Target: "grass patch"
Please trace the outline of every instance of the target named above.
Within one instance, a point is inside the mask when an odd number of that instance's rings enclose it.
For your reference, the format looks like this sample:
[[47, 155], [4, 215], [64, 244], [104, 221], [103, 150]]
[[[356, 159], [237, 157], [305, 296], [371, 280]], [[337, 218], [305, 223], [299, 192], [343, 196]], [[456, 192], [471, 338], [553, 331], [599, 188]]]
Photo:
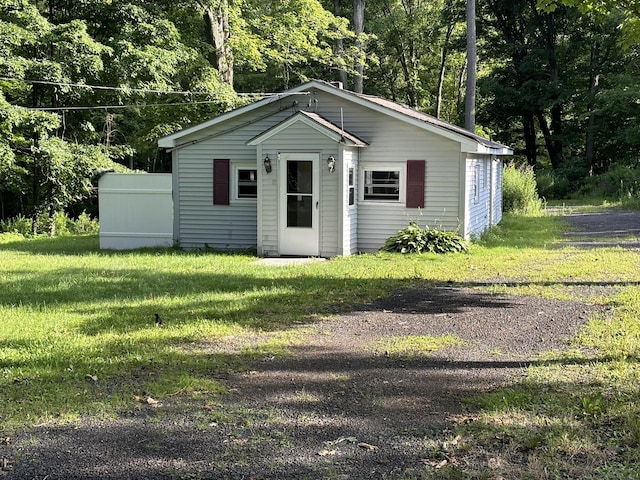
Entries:
[[374, 352], [392, 357], [405, 358], [410, 359], [428, 355], [434, 352], [450, 346], [460, 345], [464, 343], [460, 338], [450, 335], [444, 335], [440, 336], [399, 336], [382, 339], [372, 343], [371, 348]]
[[[640, 257], [637, 252], [615, 248], [578, 249], [559, 242], [564, 226], [557, 217], [506, 215], [502, 223], [470, 246], [469, 252], [447, 255], [425, 254], [403, 255], [387, 253], [338, 258], [325, 262], [276, 268], [254, 264], [254, 256], [158, 249], [123, 252], [100, 252], [96, 236], [27, 239], [11, 234], [0, 235], [0, 436], [37, 423], [72, 421], [83, 415], [109, 417], [145, 406], [135, 398], [194, 397], [199, 403], [213, 405], [223, 386], [215, 379], [226, 372], [246, 369], [250, 360], [288, 354], [290, 346], [303, 344], [306, 331], [300, 325], [386, 295], [397, 289], [432, 284], [475, 286], [508, 293], [581, 300], [580, 286], [590, 285], [600, 292], [586, 300], [610, 305], [613, 315], [591, 321], [575, 339], [572, 352], [547, 358], [529, 369], [523, 381], [470, 402], [471, 419], [462, 420], [455, 433], [462, 438], [448, 455], [457, 461], [423, 478], [638, 478], [640, 451], [640, 293], [637, 273]], [[456, 338], [398, 337], [371, 346], [375, 351], [406, 357], [421, 355], [457, 342]], [[227, 414], [214, 408], [202, 422], [224, 422]], [[161, 327], [155, 326], [153, 314], [158, 312], [165, 320]], [[235, 412], [235, 417], [251, 418], [251, 412]]]

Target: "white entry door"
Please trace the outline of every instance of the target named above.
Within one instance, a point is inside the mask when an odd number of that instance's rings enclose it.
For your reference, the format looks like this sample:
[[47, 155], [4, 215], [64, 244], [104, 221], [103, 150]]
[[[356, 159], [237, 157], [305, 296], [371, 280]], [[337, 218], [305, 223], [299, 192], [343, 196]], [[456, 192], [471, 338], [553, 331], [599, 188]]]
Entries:
[[319, 250], [319, 154], [311, 153], [281, 153], [279, 165], [280, 209], [279, 221], [280, 255], [318, 256]]

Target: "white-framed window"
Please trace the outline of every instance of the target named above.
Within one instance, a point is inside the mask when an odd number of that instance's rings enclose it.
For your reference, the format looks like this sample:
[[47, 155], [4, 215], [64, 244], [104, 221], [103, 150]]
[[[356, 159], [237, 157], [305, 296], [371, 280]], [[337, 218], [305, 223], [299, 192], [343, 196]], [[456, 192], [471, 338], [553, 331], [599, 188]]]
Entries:
[[473, 187], [474, 203], [478, 203], [480, 199], [480, 189], [481, 181], [480, 177], [481, 173], [481, 166], [479, 162], [476, 162], [474, 167], [473, 174]]
[[257, 170], [255, 165], [247, 164], [238, 164], [233, 166], [232, 171], [232, 198], [236, 201], [256, 201], [257, 197]]
[[350, 165], [348, 168], [348, 205], [350, 206], [355, 205], [355, 171], [354, 167]]
[[387, 202], [397, 203], [404, 202], [405, 198], [405, 165], [377, 165], [375, 166], [363, 166], [361, 169], [360, 184], [360, 200], [367, 202]]

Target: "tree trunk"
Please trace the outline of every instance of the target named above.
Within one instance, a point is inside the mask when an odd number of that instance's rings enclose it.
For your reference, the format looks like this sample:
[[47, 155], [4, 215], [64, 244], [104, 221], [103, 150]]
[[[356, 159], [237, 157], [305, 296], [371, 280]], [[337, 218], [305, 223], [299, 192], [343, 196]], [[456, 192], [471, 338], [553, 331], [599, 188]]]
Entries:
[[437, 88], [436, 108], [435, 109], [437, 118], [441, 118], [441, 111], [443, 100], [443, 88], [445, 77], [446, 66], [448, 51], [448, 46], [454, 27], [454, 23], [449, 23], [445, 36], [444, 42], [441, 50], [439, 74]]
[[402, 67], [402, 71], [406, 86], [406, 101], [410, 107], [416, 108], [417, 104], [417, 91], [413, 76], [413, 64], [407, 59], [406, 48], [402, 45], [396, 45], [396, 49], [398, 53], [399, 60]]
[[587, 104], [588, 119], [587, 124], [587, 129], [585, 143], [585, 157], [590, 169], [590, 174], [594, 173], [595, 162], [594, 147], [594, 131], [596, 123], [595, 107], [596, 97], [599, 90], [599, 84], [600, 76], [599, 71], [600, 67], [598, 59], [599, 57], [599, 46], [597, 42], [593, 42], [591, 47], [590, 64], [590, 75], [589, 98]]
[[[556, 50], [556, 28], [554, 14], [546, 14], [546, 48], [549, 67], [550, 80], [552, 91], [550, 98], [551, 102], [550, 113], [550, 131], [545, 133], [545, 140], [552, 165], [554, 169], [559, 168], [563, 160], [563, 144], [561, 138], [563, 129], [562, 114], [562, 106], [560, 98], [560, 88], [559, 69]], [[546, 120], [542, 114], [538, 117], [544, 119], [546, 128]]]
[[535, 119], [533, 113], [525, 113], [522, 118], [523, 124], [525, 147], [525, 155], [530, 166], [535, 167], [537, 162], [537, 147], [536, 140]]
[[364, 20], [365, 0], [354, 0], [353, 4], [354, 14], [354, 32], [356, 36], [356, 45], [358, 57], [355, 65], [356, 75], [354, 85], [354, 91], [357, 93], [363, 93], [363, 76], [365, 59], [364, 46], [362, 40], [362, 35], [364, 31]]
[[233, 87], [234, 63], [233, 54], [229, 42], [231, 34], [229, 23], [228, 10], [228, 4], [227, 0], [220, 0], [216, 6], [200, 3], [204, 10], [203, 16], [205, 25], [205, 33], [207, 40], [213, 49], [209, 56], [209, 61], [212, 66], [218, 70], [221, 80], [229, 85]]
[[[339, 79], [344, 89], [348, 89], [348, 80], [347, 71], [343, 68], [339, 68]], [[336, 40], [336, 53], [339, 58], [344, 58], [344, 46], [342, 37]], [[335, 16], [340, 17], [342, 12], [341, 0], [334, 0], [334, 12]]]
[[562, 162], [562, 158], [558, 151], [557, 146], [557, 141], [554, 140], [554, 136], [545, 116], [543, 112], [537, 112], [537, 118], [545, 141], [545, 145], [547, 149], [552, 166], [554, 170], [560, 167]]
[[475, 114], [476, 92], [477, 53], [476, 36], [476, 17], [475, 0], [467, 0], [466, 7], [467, 41], [467, 75], [465, 99], [465, 129], [471, 132], [475, 132]]

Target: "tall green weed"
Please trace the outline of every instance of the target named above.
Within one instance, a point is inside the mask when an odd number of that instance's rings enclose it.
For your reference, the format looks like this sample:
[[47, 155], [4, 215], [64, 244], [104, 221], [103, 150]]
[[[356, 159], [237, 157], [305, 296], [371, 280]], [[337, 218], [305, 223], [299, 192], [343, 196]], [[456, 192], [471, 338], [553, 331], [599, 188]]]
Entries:
[[[52, 218], [44, 214], [38, 215], [36, 227], [38, 232], [50, 232], [53, 223], [55, 233], [59, 236], [72, 235], [84, 235], [97, 234], [99, 230], [99, 223], [97, 219], [93, 219], [85, 211], [75, 219], [71, 218], [63, 212], [57, 212]], [[0, 233], [10, 233], [19, 234], [25, 237], [32, 237], [33, 226], [33, 222], [32, 218], [20, 215], [0, 221]]]
[[518, 213], [528, 215], [537, 215], [542, 213], [542, 201], [538, 194], [535, 174], [532, 167], [528, 166], [517, 166], [513, 164], [507, 164], [504, 170], [503, 183], [503, 209], [504, 213]]

